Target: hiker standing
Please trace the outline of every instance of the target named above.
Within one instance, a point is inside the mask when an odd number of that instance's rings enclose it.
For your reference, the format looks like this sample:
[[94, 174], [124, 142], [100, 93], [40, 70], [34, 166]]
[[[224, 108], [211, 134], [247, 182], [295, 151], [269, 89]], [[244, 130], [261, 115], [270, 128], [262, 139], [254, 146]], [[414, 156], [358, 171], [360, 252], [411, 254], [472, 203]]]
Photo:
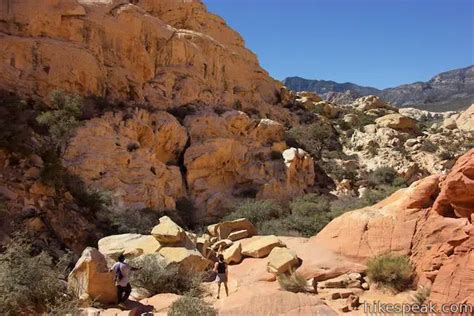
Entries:
[[218, 284], [218, 288], [217, 299], [221, 298], [220, 297], [220, 292], [221, 284], [224, 283], [226, 294], [228, 297], [228, 288], [227, 284], [228, 278], [228, 270], [227, 265], [224, 260], [224, 256], [220, 253], [218, 256], [218, 262], [215, 263], [213, 271], [217, 273], [216, 280]]
[[130, 277], [131, 268], [128, 264], [123, 261], [125, 261], [125, 257], [123, 254], [118, 257], [118, 261], [112, 266], [111, 271], [113, 271], [115, 275], [115, 284], [117, 288], [118, 300], [118, 304], [125, 302], [128, 298], [131, 292]]

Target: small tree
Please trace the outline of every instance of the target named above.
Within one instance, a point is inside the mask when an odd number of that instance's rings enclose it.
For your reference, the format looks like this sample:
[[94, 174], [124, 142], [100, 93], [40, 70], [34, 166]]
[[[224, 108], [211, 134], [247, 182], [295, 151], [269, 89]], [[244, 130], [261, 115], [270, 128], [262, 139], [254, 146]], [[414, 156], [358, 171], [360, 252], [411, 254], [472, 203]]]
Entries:
[[57, 150], [62, 151], [70, 138], [71, 138], [75, 129], [79, 126], [79, 122], [82, 112], [81, 108], [83, 101], [79, 96], [72, 95], [68, 95], [61, 91], [52, 91], [51, 96], [52, 110], [44, 112], [37, 117], [38, 123], [47, 127], [53, 144], [54, 144]]
[[287, 136], [289, 143], [295, 142], [301, 147], [310, 153], [314, 158], [321, 159], [323, 150], [328, 149], [331, 143], [331, 139], [333, 135], [332, 126], [319, 122], [314, 124], [298, 126], [292, 128], [287, 132]]

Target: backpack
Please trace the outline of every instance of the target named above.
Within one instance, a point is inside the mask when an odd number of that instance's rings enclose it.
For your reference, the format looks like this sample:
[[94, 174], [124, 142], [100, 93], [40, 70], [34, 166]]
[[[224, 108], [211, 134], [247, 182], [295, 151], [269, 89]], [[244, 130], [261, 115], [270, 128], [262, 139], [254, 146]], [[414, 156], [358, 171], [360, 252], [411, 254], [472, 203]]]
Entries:
[[217, 271], [219, 273], [225, 273], [226, 271], [226, 263], [224, 262], [218, 262]]

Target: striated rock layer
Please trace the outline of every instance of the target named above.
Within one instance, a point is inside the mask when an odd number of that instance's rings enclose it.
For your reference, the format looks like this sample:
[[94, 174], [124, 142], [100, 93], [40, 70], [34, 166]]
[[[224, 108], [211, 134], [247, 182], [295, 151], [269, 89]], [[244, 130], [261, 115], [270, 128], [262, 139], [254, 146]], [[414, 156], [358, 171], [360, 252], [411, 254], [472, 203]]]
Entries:
[[437, 303], [465, 303], [474, 301], [474, 253], [474, 228], [472, 221], [474, 198], [473, 184], [474, 150], [471, 150], [459, 159], [449, 175], [443, 177], [434, 175], [416, 182], [406, 189], [401, 190], [373, 206], [347, 213], [335, 219], [329, 224], [315, 237], [315, 241], [324, 245], [335, 252], [343, 254], [355, 260], [364, 261], [371, 257], [388, 252], [393, 252], [410, 256], [415, 265], [420, 285], [431, 286], [431, 299]]

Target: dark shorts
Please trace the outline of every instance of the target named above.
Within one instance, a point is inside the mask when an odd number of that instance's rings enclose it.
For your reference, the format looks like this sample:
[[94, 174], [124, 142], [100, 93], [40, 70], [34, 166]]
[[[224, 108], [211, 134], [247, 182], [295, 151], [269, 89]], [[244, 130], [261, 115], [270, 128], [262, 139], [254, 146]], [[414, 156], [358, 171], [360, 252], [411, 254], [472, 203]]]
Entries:
[[218, 283], [225, 283], [227, 282], [227, 278], [226, 273], [217, 273], [216, 280], [214, 280]]

